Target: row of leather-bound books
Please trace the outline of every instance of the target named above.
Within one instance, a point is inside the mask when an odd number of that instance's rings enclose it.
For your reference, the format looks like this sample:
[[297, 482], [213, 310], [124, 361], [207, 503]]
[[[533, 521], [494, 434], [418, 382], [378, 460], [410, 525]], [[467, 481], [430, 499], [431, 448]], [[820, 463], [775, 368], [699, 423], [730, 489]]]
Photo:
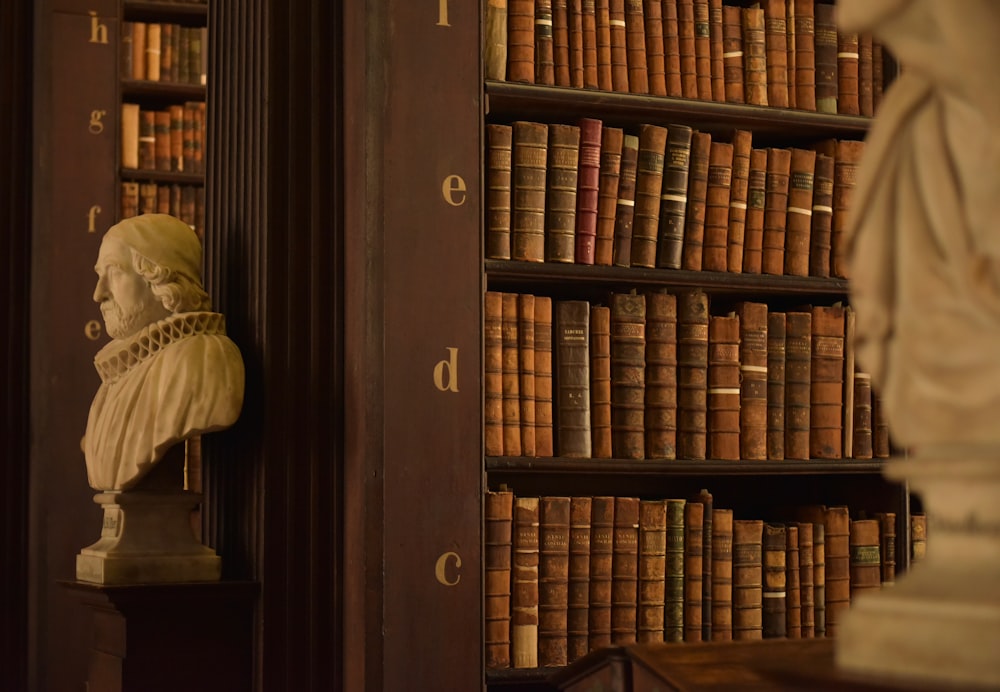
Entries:
[[203, 237], [205, 222], [205, 188], [201, 185], [188, 185], [130, 181], [121, 182], [120, 217], [122, 219], [149, 213], [158, 213], [169, 214], [181, 219], [193, 228], [199, 237]]
[[121, 28], [120, 79], [154, 81], [205, 86], [207, 82], [208, 36], [207, 27], [192, 27], [176, 24], [133, 21], [124, 21]]
[[788, 508], [780, 522], [740, 516], [731, 509], [716, 507], [707, 489], [690, 498], [647, 499], [617, 496], [520, 496], [505, 488], [485, 495], [485, 656], [488, 669], [563, 666], [598, 648], [632, 643], [752, 640], [783, 637], [792, 638], [834, 637], [853, 596], [895, 582], [897, 517], [893, 512], [863, 513], [841, 506], [812, 505]]
[[837, 27], [834, 4], [809, 0], [767, 0], [745, 7], [717, 0], [492, 0], [485, 5], [484, 62], [486, 79], [684, 98], [855, 115], [872, 116], [879, 105], [887, 78], [884, 47], [869, 34], [848, 32]]
[[754, 147], [752, 132], [738, 129], [725, 137], [679, 125], [641, 124], [634, 135], [594, 118], [583, 118], [575, 124], [550, 124], [526, 121], [487, 125], [486, 256], [492, 259], [799, 276], [846, 277], [841, 247], [864, 141], [825, 139], [803, 148]]
[[205, 102], [189, 102], [171, 105], [159, 110], [142, 108], [139, 104], [126, 102], [121, 105], [121, 167], [125, 169], [147, 170], [204, 174], [204, 147], [207, 123]]
[[611, 293], [606, 305], [580, 300], [553, 300], [547, 296], [488, 291], [485, 298], [485, 451], [488, 456], [555, 456], [576, 458], [757, 460], [870, 458], [889, 456], [889, 436], [878, 398], [873, 395], [870, 375], [857, 369], [851, 346], [855, 313], [850, 307], [814, 305], [787, 311], [771, 310], [766, 303], [743, 301], [725, 314], [711, 315], [708, 295], [696, 290], [679, 292]]

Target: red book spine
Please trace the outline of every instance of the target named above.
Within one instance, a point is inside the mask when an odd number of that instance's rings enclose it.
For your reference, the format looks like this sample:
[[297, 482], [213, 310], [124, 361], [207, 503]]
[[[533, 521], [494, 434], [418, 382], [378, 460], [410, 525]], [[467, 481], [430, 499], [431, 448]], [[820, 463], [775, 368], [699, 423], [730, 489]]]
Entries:
[[575, 239], [575, 262], [581, 264], [595, 264], [599, 198], [602, 130], [602, 121], [583, 117], [579, 122], [580, 134]]
[[613, 258], [614, 234], [622, 155], [623, 131], [619, 128], [603, 127], [600, 160], [597, 221], [594, 264], [605, 266], [611, 266]]

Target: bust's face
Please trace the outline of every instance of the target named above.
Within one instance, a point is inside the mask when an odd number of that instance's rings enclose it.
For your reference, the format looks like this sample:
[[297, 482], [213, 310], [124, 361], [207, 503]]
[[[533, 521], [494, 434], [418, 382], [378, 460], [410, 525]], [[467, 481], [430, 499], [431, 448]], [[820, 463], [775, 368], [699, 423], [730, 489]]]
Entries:
[[146, 280], [133, 270], [130, 248], [118, 238], [105, 238], [101, 246], [95, 269], [98, 279], [93, 298], [100, 306], [108, 334], [117, 339], [129, 337], [147, 325], [164, 318], [170, 314], [154, 294]]

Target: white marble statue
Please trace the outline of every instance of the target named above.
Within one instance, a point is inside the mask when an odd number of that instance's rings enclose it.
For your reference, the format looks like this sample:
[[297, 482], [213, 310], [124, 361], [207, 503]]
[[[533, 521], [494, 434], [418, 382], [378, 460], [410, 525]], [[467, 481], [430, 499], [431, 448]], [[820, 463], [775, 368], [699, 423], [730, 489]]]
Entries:
[[226, 335], [223, 315], [210, 311], [209, 299], [201, 284], [201, 243], [191, 228], [180, 220], [166, 214], [147, 214], [125, 220], [111, 227], [103, 238], [95, 269], [99, 277], [93, 297], [99, 304], [111, 340], [94, 358], [102, 382], [91, 406], [83, 444], [90, 486], [103, 491], [129, 489], [142, 479], [174, 444], [193, 436], [230, 427], [239, 418], [243, 400], [245, 375], [241, 353]]

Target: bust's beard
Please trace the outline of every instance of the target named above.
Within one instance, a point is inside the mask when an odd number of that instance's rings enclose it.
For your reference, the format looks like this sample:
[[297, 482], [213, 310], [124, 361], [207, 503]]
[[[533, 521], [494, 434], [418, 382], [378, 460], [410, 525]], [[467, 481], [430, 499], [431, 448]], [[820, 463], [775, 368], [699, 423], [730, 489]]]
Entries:
[[101, 309], [107, 332], [112, 338], [117, 339], [128, 337], [137, 331], [142, 325], [140, 321], [145, 312], [145, 305], [139, 303], [127, 311], [119, 304], [112, 300], [108, 300], [101, 304]]

